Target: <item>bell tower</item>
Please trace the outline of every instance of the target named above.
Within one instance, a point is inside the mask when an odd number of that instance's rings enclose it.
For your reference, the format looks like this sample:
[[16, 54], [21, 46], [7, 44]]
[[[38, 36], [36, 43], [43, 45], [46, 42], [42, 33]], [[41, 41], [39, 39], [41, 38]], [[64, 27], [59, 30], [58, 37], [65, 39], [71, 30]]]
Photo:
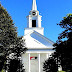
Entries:
[[25, 28], [25, 35], [30, 32], [34, 30], [35, 31], [36, 31], [41, 34], [43, 35], [43, 30], [45, 29], [41, 27], [41, 17], [43, 16], [39, 15], [39, 11], [37, 9], [36, 0], [33, 0], [32, 8], [31, 11], [30, 11], [28, 16], [27, 17], [27, 28]]

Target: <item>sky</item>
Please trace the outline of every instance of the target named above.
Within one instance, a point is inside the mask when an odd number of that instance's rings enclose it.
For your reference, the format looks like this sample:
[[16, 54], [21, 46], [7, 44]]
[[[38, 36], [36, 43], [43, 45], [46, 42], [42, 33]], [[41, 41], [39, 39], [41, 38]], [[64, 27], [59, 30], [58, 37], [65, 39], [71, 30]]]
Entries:
[[[55, 42], [57, 41], [59, 34], [64, 30], [58, 25], [56, 24], [59, 23], [63, 18], [64, 17], [69, 13], [72, 13], [72, 0], [36, 0], [37, 5], [37, 9], [42, 17], [42, 22], [41, 23], [43, 28], [44, 26], [44, 36]], [[3, 5], [4, 9], [5, 7], [6, 9], [12, 18], [14, 23], [15, 23], [15, 25], [17, 28], [18, 36], [24, 36], [24, 28], [28, 27], [27, 26], [27, 21], [26, 16], [30, 15], [29, 14], [29, 10], [30, 12], [32, 8], [32, 0], [0, 0], [2, 5]]]

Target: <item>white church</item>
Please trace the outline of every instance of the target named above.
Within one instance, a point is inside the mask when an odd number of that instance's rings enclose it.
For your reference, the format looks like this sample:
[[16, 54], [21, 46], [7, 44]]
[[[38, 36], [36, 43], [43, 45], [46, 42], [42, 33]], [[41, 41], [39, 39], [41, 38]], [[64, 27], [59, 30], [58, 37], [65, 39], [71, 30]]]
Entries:
[[33, 0], [32, 8], [31, 11], [30, 11], [28, 16], [27, 17], [27, 28], [25, 28], [24, 33], [23, 39], [25, 40], [25, 43], [28, 50], [27, 50], [25, 54], [22, 54], [22, 62], [24, 66], [25, 71], [28, 72], [44, 72], [43, 69], [43, 63], [44, 63], [46, 59], [48, 59], [50, 55], [55, 51], [51, 49], [55, 48], [53, 46], [54, 42], [44, 36], [44, 29], [41, 25], [41, 17], [43, 16], [39, 15], [39, 11], [37, 9], [36, 0]]

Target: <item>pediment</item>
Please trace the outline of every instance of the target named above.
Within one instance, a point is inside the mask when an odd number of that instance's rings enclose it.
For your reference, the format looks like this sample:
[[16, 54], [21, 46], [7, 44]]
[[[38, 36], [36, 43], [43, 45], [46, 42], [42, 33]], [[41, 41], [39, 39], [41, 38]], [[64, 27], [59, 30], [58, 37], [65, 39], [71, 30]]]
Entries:
[[53, 46], [54, 42], [44, 36], [39, 33], [35, 31], [33, 31], [29, 33], [23, 37], [25, 39], [26, 47], [29, 48], [55, 48]]

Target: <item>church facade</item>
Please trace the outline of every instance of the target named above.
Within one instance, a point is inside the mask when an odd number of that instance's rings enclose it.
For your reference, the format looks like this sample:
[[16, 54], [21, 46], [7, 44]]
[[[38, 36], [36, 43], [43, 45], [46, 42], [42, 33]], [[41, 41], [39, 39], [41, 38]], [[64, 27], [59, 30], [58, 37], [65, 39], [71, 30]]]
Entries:
[[25, 71], [28, 72], [44, 72], [43, 69], [43, 63], [46, 62], [44, 61], [50, 57], [50, 56], [54, 51], [53, 49], [52, 51], [54, 42], [44, 36], [44, 29], [41, 25], [41, 17], [43, 16], [39, 15], [39, 11], [37, 9], [36, 0], [33, 0], [32, 9], [29, 13], [29, 15], [27, 17], [27, 28], [25, 28], [24, 33], [23, 39], [25, 40], [25, 43], [28, 50], [27, 50], [25, 54], [22, 54], [22, 62], [24, 66]]

